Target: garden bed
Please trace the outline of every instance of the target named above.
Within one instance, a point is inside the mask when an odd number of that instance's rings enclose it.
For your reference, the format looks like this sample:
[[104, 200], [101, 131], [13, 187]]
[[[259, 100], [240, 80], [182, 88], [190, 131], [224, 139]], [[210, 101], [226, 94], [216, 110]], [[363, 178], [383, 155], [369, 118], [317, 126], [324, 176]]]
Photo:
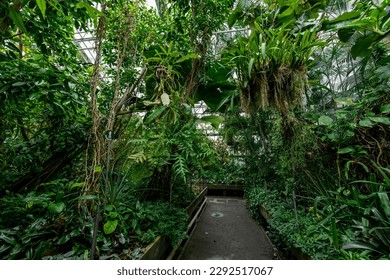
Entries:
[[[144, 252], [140, 258], [142, 260], [151, 260], [172, 259], [174, 258], [184, 240], [179, 241], [174, 247], [168, 238], [163, 236], [158, 236], [153, 242], [146, 247]], [[187, 235], [193, 230], [194, 226], [204, 207], [206, 202], [206, 198], [207, 188], [206, 188], [187, 206], [186, 210], [189, 216], [188, 221], [188, 225], [186, 233]]]
[[[300, 248], [290, 246], [289, 251], [290, 249], [290, 252], [296, 259], [301, 260], [311, 260], [312, 258], [307, 254], [303, 252], [302, 251]], [[265, 205], [260, 204], [258, 207], [259, 207], [259, 210], [262, 216], [265, 220], [268, 224], [268, 222], [271, 218], [271, 216], [269, 212], [264, 206]]]

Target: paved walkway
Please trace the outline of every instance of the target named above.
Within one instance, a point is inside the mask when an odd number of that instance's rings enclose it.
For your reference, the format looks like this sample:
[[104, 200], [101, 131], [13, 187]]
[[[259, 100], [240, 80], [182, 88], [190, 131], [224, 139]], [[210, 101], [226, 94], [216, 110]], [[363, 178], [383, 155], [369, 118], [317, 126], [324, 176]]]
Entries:
[[251, 216], [242, 198], [230, 197], [208, 197], [207, 205], [180, 259], [191, 260], [217, 260], [228, 259], [237, 260], [271, 260], [273, 257], [273, 248], [268, 239], [264, 231]]

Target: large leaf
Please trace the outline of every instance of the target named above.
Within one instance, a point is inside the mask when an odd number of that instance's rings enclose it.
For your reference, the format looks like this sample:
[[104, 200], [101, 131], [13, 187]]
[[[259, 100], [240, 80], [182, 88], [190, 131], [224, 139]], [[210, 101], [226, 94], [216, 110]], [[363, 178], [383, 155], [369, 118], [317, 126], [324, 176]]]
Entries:
[[108, 235], [112, 233], [116, 230], [118, 224], [118, 220], [116, 219], [114, 220], [110, 220], [105, 223], [103, 227], [104, 233]]
[[362, 36], [358, 38], [353, 46], [352, 45], [351, 52], [352, 56], [354, 59], [358, 57], [366, 57], [370, 55], [372, 51], [371, 46], [376, 42], [377, 38], [378, 37], [373, 34], [368, 35]]

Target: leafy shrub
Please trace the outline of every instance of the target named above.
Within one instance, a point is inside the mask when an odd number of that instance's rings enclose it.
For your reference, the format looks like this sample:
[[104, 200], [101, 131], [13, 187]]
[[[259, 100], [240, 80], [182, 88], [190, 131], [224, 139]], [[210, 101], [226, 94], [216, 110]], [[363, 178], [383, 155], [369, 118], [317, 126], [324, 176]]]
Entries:
[[[259, 205], [263, 205], [269, 213], [271, 218], [268, 221], [268, 229], [270, 237], [276, 244], [278, 248], [283, 250], [288, 253], [294, 248], [298, 248], [304, 253], [314, 259], [333, 259], [337, 257], [337, 252], [333, 247], [326, 229], [318, 226], [318, 219], [310, 209], [303, 208], [298, 209], [296, 213], [289, 203], [285, 200], [281, 198], [280, 192], [273, 190], [266, 189], [260, 185], [256, 187], [247, 188], [245, 194], [247, 200], [252, 213], [257, 213]], [[255, 217], [259, 217], [258, 213]]]

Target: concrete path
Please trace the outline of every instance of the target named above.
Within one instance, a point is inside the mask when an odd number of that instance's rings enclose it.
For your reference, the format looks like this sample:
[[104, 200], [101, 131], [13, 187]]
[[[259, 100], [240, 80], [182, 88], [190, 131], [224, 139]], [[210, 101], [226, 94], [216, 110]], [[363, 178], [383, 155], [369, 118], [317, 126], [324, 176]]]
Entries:
[[205, 209], [180, 259], [193, 260], [219, 260], [223, 259], [242, 260], [269, 260], [273, 259], [274, 250], [264, 231], [251, 216], [245, 204], [245, 199], [234, 197], [208, 197], [208, 201]]

